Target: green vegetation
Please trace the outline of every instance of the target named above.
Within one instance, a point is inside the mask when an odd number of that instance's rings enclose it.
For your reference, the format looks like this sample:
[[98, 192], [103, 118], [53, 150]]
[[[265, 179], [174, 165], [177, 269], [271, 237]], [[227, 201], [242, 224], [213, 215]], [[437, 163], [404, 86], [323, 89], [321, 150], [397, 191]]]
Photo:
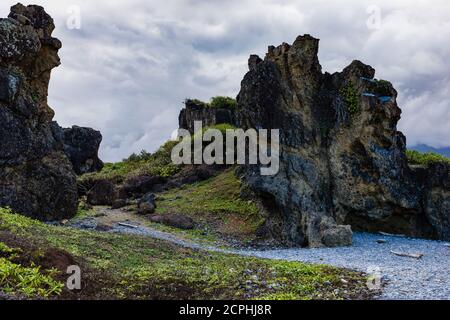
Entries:
[[210, 104], [208, 105], [213, 108], [230, 109], [234, 110], [237, 106], [237, 102], [235, 99], [228, 97], [218, 96], [212, 98]]
[[202, 107], [203, 108], [208, 108], [209, 106], [209, 104], [205, 102], [198, 99], [186, 99], [185, 102], [186, 105], [190, 104]]
[[[179, 247], [162, 241], [136, 236], [93, 232], [46, 225], [22, 216], [13, 214], [10, 210], [0, 209], [0, 236], [10, 233], [22, 238], [40, 248], [56, 248], [74, 256], [82, 266], [83, 280], [87, 287], [77, 294], [79, 299], [90, 293], [94, 298], [171, 299], [306, 299], [333, 299], [368, 298], [364, 277], [355, 272], [325, 266], [257, 259], [225, 254], [204, 252]], [[42, 295], [57, 293], [62, 288], [48, 278], [39, 282], [47, 291], [36, 291]], [[12, 277], [7, 276], [9, 283], [13, 283]], [[5, 286], [1, 285], [0, 290], [5, 291]]]
[[[19, 248], [10, 248], [4, 243], [0, 241], [0, 290], [4, 293], [12, 295], [17, 295], [24, 296], [28, 298], [41, 297], [48, 297], [58, 295], [62, 292], [63, 284], [54, 279], [57, 270], [50, 270], [42, 271], [39, 266], [37, 266], [32, 263], [28, 266], [23, 266], [14, 262], [15, 259], [20, 256], [22, 250]], [[2, 214], [11, 214], [10, 210], [4, 209], [0, 209]]]
[[212, 97], [209, 103], [207, 103], [197, 99], [186, 99], [185, 103], [186, 105], [191, 104], [199, 106], [205, 108], [228, 109], [234, 110], [237, 106], [237, 100], [230, 97], [221, 96]]
[[379, 80], [375, 79], [376, 83], [376, 86], [374, 94], [381, 97], [384, 96], [391, 96], [391, 89], [392, 85], [391, 82], [384, 80]]
[[350, 83], [341, 89], [340, 93], [343, 98], [344, 98], [344, 102], [347, 108], [348, 113], [354, 118], [355, 116], [359, 114], [360, 110], [359, 101], [359, 97], [357, 92], [353, 84], [351, 83]]
[[38, 297], [47, 297], [60, 294], [64, 285], [51, 277], [54, 275], [55, 271], [49, 271], [45, 273], [41, 272], [40, 268], [35, 266], [26, 267], [16, 264], [5, 258], [0, 258], [0, 288], [5, 294], [23, 295], [29, 298]]
[[86, 174], [80, 177], [80, 181], [92, 180], [107, 179], [119, 184], [128, 178], [144, 174], [166, 177], [169, 177], [174, 175], [180, 171], [180, 167], [172, 163], [171, 158], [171, 154], [173, 147], [179, 142], [175, 141], [168, 141], [162, 146], [155, 153], [151, 154], [143, 150], [140, 155], [133, 154], [127, 159], [121, 162], [115, 163], [106, 163], [101, 172]]
[[425, 165], [427, 166], [433, 163], [440, 163], [438, 162], [446, 163], [450, 164], [450, 158], [448, 158], [439, 154], [433, 153], [434, 152], [422, 153], [417, 151], [411, 150], [407, 150], [407, 152], [408, 162], [413, 165]]
[[[229, 130], [234, 130], [237, 128], [230, 124], [219, 124], [212, 126], [208, 127], [204, 127], [202, 130], [202, 134], [211, 129], [215, 129], [220, 131], [224, 137], [228, 129]], [[199, 132], [198, 132], [196, 133], [195, 133], [193, 138], [199, 137]], [[207, 142], [206, 145], [208, 144]]]
[[223, 235], [231, 235], [235, 237], [248, 238], [254, 237], [258, 228], [260, 227], [264, 220], [260, 216], [259, 211], [255, 203], [251, 201], [241, 200], [240, 195], [241, 183], [234, 173], [234, 169], [229, 169], [218, 176], [205, 181], [185, 186], [179, 189], [174, 189], [164, 193], [158, 198], [158, 206], [156, 210], [157, 214], [169, 214], [174, 213], [188, 216], [198, 223], [207, 225], [214, 232]]

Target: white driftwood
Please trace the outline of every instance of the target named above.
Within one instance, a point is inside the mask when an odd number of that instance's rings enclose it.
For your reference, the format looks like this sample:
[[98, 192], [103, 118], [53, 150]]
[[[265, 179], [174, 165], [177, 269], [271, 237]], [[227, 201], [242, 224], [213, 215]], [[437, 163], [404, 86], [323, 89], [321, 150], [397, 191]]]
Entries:
[[421, 259], [424, 255], [425, 254], [419, 253], [413, 254], [409, 253], [405, 253], [393, 251], [391, 251], [392, 254], [403, 257], [408, 257], [417, 259]]
[[135, 229], [139, 227], [137, 226], [125, 223], [118, 223], [118, 225], [125, 227], [132, 228], [134, 228]]
[[378, 232], [380, 235], [394, 237], [399, 237], [403, 238], [407, 236], [406, 235], [398, 234], [393, 234], [382, 232]]

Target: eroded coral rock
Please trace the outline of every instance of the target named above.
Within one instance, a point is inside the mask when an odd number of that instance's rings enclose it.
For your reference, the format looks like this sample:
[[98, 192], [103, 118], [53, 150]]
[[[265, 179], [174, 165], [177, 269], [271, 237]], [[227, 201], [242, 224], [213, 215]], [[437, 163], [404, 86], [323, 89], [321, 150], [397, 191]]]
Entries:
[[0, 206], [9, 206], [17, 212], [36, 218], [50, 220], [68, 218], [75, 215], [77, 207], [77, 196], [76, 177], [59, 141], [53, 134], [51, 122], [54, 113], [47, 104], [48, 87], [51, 70], [60, 64], [58, 51], [61, 47], [61, 42], [51, 36], [54, 26], [52, 18], [39, 6], [24, 6], [19, 4], [12, 7], [9, 18], [0, 20], [0, 181]]
[[280, 172], [274, 176], [260, 176], [259, 166], [247, 166], [241, 170], [242, 178], [248, 186], [262, 198], [271, 213], [267, 220], [267, 228], [274, 237], [287, 244], [317, 247], [347, 245], [351, 243], [351, 227], [355, 230], [397, 232], [413, 236], [449, 239], [449, 166], [444, 164], [440, 167], [424, 168], [421, 174], [409, 167], [405, 156], [406, 138], [396, 127], [402, 113], [396, 102], [397, 93], [389, 82], [374, 79], [375, 69], [358, 61], [354, 61], [340, 73], [323, 73], [318, 58], [319, 40], [308, 35], [298, 37], [292, 45], [284, 44], [276, 48], [271, 46], [264, 60], [252, 56], [249, 63], [250, 70], [244, 78], [238, 98], [237, 125], [243, 128], [280, 129], [281, 151]]

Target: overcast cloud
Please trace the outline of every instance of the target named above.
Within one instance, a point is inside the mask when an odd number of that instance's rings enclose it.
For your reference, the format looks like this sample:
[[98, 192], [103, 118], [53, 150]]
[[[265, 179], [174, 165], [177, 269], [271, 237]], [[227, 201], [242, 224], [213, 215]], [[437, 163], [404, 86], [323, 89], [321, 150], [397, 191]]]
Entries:
[[[373, 66], [377, 71], [377, 77], [390, 80], [399, 91], [399, 105], [404, 109], [400, 128], [407, 136], [409, 145], [426, 144], [436, 147], [450, 146], [450, 83], [448, 59], [450, 55], [450, 2], [446, 0], [417, 1], [401, 0], [342, 0], [338, 1], [304, 0], [177, 0], [96, 0], [34, 0], [33, 4], [43, 5], [54, 18], [57, 28], [54, 35], [63, 41], [63, 48], [60, 52], [63, 64], [53, 72], [49, 95], [49, 103], [56, 112], [56, 120], [63, 126], [77, 125], [94, 127], [102, 131], [104, 138], [100, 156], [107, 161], [117, 161], [143, 149], [153, 151], [166, 140], [177, 127], [179, 111], [185, 98], [192, 97], [208, 100], [211, 96], [220, 95], [236, 96], [240, 87], [240, 82], [247, 69], [247, 57], [253, 53], [263, 56], [270, 44], [291, 43], [298, 35], [308, 33], [321, 39], [320, 58], [324, 71], [340, 71], [355, 58]], [[71, 4], [81, 8], [81, 29], [69, 29], [66, 25]], [[369, 29], [366, 24], [371, 15], [366, 11], [373, 4], [381, 9], [381, 24], [379, 29]], [[0, 16], [7, 16], [9, 9], [16, 1], [2, 0], [0, 4]]]

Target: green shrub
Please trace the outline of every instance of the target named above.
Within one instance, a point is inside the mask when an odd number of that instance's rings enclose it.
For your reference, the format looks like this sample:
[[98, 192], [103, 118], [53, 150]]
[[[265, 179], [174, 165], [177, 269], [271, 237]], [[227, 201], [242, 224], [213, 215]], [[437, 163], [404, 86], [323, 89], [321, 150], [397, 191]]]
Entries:
[[212, 98], [210, 103], [210, 107], [214, 108], [223, 109], [229, 109], [234, 110], [237, 106], [237, 102], [235, 99], [228, 97], [218, 96]]
[[375, 91], [374, 93], [378, 96], [391, 96], [391, 90], [392, 86], [391, 82], [384, 80], [376, 80], [376, 86]]
[[229, 109], [234, 110], [237, 106], [237, 101], [234, 99], [230, 97], [220, 96], [215, 96], [217, 97], [212, 97], [209, 103], [204, 102], [198, 99], [186, 99], [185, 101], [185, 105], [194, 105], [199, 106], [205, 108], [226, 109]]
[[106, 163], [104, 167], [100, 172], [85, 174], [79, 178], [80, 182], [94, 180], [107, 179], [116, 183], [120, 183], [128, 178], [139, 175], [144, 174], [167, 177], [174, 175], [180, 171], [180, 167], [172, 163], [171, 156], [171, 152], [173, 148], [178, 142], [176, 141], [168, 141], [158, 149], [155, 153], [151, 154], [144, 150], [138, 155], [134, 154], [124, 161], [116, 163]]
[[360, 111], [359, 102], [359, 98], [358, 93], [352, 83], [350, 83], [344, 87], [340, 90], [340, 93], [344, 100], [348, 113], [353, 117], [355, 117]]
[[141, 151], [140, 154], [133, 153], [133, 154], [128, 157], [130, 158], [123, 160], [126, 161], [136, 162], [141, 161], [147, 161], [151, 159], [152, 154], [148, 152], [145, 149]]
[[198, 99], [191, 99], [189, 98], [185, 100], [185, 105], [194, 105], [199, 106], [204, 108], [208, 108], [209, 106], [209, 104]]
[[446, 163], [450, 164], [450, 158], [448, 158], [439, 154], [434, 153], [430, 152], [426, 153], [422, 153], [414, 150], [408, 150], [407, 153], [408, 162], [413, 165], [429, 165], [433, 163]]

